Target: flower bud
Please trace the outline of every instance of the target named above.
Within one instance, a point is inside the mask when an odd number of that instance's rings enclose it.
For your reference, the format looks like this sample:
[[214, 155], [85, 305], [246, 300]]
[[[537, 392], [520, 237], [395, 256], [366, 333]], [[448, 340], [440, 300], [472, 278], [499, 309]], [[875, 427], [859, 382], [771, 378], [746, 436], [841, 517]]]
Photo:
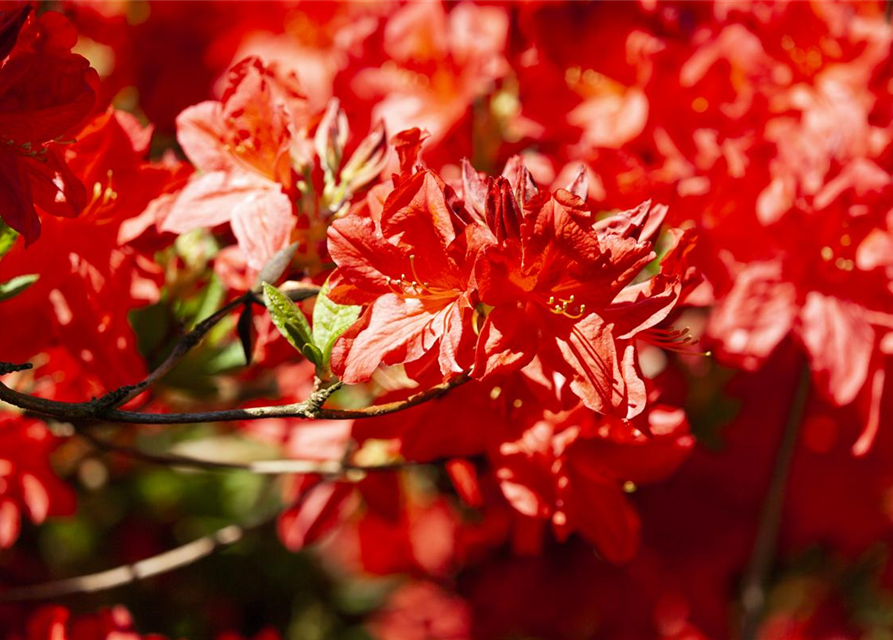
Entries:
[[315, 149], [324, 170], [327, 176], [333, 176], [340, 166], [343, 153], [349, 134], [349, 129], [346, 116], [337, 98], [332, 98], [329, 102], [324, 115], [317, 128], [314, 140]]
[[388, 156], [387, 135], [383, 122], [379, 122], [368, 135], [359, 145], [341, 172], [340, 177], [341, 183], [348, 193], [354, 193], [377, 178], [385, 168]]

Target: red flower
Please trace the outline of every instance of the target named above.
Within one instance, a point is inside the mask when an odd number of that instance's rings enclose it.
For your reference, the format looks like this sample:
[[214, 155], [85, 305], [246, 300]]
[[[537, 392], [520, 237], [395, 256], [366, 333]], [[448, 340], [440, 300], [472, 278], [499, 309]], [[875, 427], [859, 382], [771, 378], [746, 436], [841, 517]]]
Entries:
[[[40, 278], [25, 292], [3, 303], [3, 313], [13, 317], [28, 317], [28, 322], [6, 324], [0, 339], [0, 350], [6, 360], [24, 361], [43, 351], [57, 350], [50, 368], [66, 372], [61, 385], [80, 384], [89, 395], [139, 380], [146, 365], [137, 351], [135, 335], [128, 319], [128, 312], [157, 300], [162, 271], [151, 258], [159, 246], [158, 238], [142, 235], [137, 243], [132, 237], [141, 235], [148, 223], [138, 216], [152, 199], [165, 189], [186, 169], [179, 163], [151, 163], [147, 161], [152, 129], [142, 127], [132, 114], [111, 110], [94, 118], [79, 134], [79, 140], [67, 148], [67, 161], [76, 179], [91, 186], [91, 193], [81, 214], [75, 218], [45, 218], [41, 242], [27, 249], [17, 244], [0, 263], [0, 282], [21, 274], [38, 273]], [[68, 357], [60, 359], [58, 348], [68, 350]]]
[[430, 132], [432, 148], [444, 144], [456, 144], [448, 136], [450, 131], [469, 116], [473, 102], [489, 92], [493, 84], [507, 73], [508, 67], [503, 55], [506, 48], [509, 20], [505, 9], [492, 6], [477, 6], [471, 3], [461, 3], [446, 11], [443, 2], [407, 3], [387, 18], [382, 34], [384, 57], [360, 71], [352, 78], [351, 87], [358, 98], [367, 104], [376, 103], [372, 111], [373, 120], [383, 119], [389, 131], [397, 131], [417, 127]]
[[664, 407], [651, 409], [638, 430], [633, 424], [610, 418], [600, 418], [581, 407], [572, 411], [546, 415], [526, 430], [513, 442], [506, 442], [500, 448], [500, 458], [494, 461], [503, 493], [516, 510], [530, 517], [550, 520], [558, 536], [562, 538], [577, 530], [611, 562], [626, 562], [634, 556], [639, 547], [640, 523], [635, 510], [624, 495], [624, 491], [634, 491], [637, 485], [656, 482], [672, 474], [685, 459], [694, 445], [683, 410]]
[[[872, 244], [877, 241], [883, 218], [879, 211], [855, 216], [839, 207], [848, 203], [846, 198], [830, 207], [810, 213], [793, 209], [775, 226], [768, 258], [729, 266], [736, 278], [730, 290], [721, 296], [707, 330], [718, 347], [718, 356], [748, 370], [758, 369], [786, 336], [793, 334], [808, 355], [814, 382], [825, 398], [838, 407], [857, 402], [863, 415], [864, 433], [852, 448], [855, 454], [864, 454], [872, 444], [881, 422], [880, 410], [885, 374], [885, 364], [893, 350], [893, 300], [883, 262], [872, 259]], [[887, 178], [881, 187], [890, 193]]]
[[[634, 339], [665, 318], [677, 301], [681, 288], [681, 276], [661, 274], [633, 286], [633, 281], [655, 257], [650, 240], [658, 230], [666, 208], [646, 204], [599, 222], [580, 197], [566, 190], [529, 197], [536, 189], [522, 165], [515, 161], [507, 168], [516, 188], [505, 178], [485, 181], [467, 167], [464, 174], [465, 206], [429, 170], [404, 178], [383, 204], [372, 199], [368, 207], [334, 223], [329, 234], [329, 251], [338, 265], [332, 294], [338, 302], [369, 305], [359, 320], [340, 340], [333, 355], [333, 370], [347, 383], [366, 381], [378, 365], [414, 362], [437, 345], [443, 376], [467, 370], [473, 333], [479, 331], [472, 375], [479, 380], [522, 368], [538, 354], [544, 363], [570, 380], [570, 388], [593, 410], [632, 418], [644, 409], [645, 391], [638, 369]], [[688, 237], [675, 233], [668, 255], [687, 246]], [[586, 192], [582, 177], [571, 188]], [[672, 263], [681, 270], [681, 261], [674, 258]]]
[[28, 620], [25, 636], [13, 636], [13, 640], [165, 640], [162, 636], [154, 634], [142, 635], [135, 630], [131, 614], [121, 605], [105, 609], [93, 614], [74, 616], [67, 608], [56, 605], [49, 605], [36, 610]]
[[[479, 508], [487, 485], [493, 486], [493, 476], [513, 509], [520, 538], [526, 530], [538, 531], [545, 520], [550, 522], [561, 540], [577, 530], [611, 562], [626, 562], [637, 551], [640, 523], [632, 504], [624, 496], [624, 491], [669, 477], [686, 458], [694, 445], [683, 410], [658, 405], [632, 422], [598, 415], [579, 403], [562, 411], [553, 382], [555, 375], [535, 360], [519, 372], [501, 377], [498, 384], [473, 382], [453, 390], [444, 397], [394, 415], [354, 421], [353, 437], [361, 445], [369, 440], [396, 440], [399, 451], [409, 461], [425, 461], [445, 458], [470, 459], [485, 457], [491, 472], [478, 483], [473, 467], [451, 477], [461, 497]], [[492, 491], [482, 504], [485, 516], [495, 507]], [[397, 400], [409, 393], [405, 390], [384, 396], [383, 401]], [[420, 382], [423, 387], [436, 372], [428, 372]], [[533, 543], [526, 548], [538, 551], [540, 544]]]
[[26, 517], [36, 524], [42, 523], [48, 516], [72, 515], [76, 505], [73, 491], [55, 475], [50, 466], [49, 455], [56, 448], [57, 440], [40, 421], [0, 413], [0, 490], [0, 549], [10, 547], [18, 538], [21, 517]]
[[368, 380], [379, 364], [393, 364], [415, 361], [436, 347], [442, 374], [447, 377], [465, 370], [470, 363], [473, 335], [470, 330], [472, 305], [467, 294], [472, 265], [473, 229], [466, 225], [451, 202], [451, 192], [435, 174], [426, 170], [409, 177], [389, 194], [383, 204], [370, 197], [371, 206], [335, 221], [329, 230], [329, 251], [338, 267], [333, 276], [332, 298], [339, 303], [368, 305], [359, 320], [337, 343], [332, 356], [333, 371], [345, 382], [352, 383]]
[[[634, 285], [634, 280], [655, 257], [652, 240], [667, 209], [647, 202], [636, 208], [599, 221], [580, 196], [565, 190], [538, 193], [527, 201], [517, 201], [507, 180], [499, 179], [489, 184], [484, 216], [491, 235], [481, 251], [475, 272], [481, 302], [489, 308], [479, 337], [473, 376], [482, 379], [523, 366], [538, 354], [548, 366], [568, 377], [572, 391], [592, 410], [630, 418], [645, 409], [645, 389], [639, 370], [634, 339], [667, 317], [678, 299], [681, 284], [679, 276], [660, 274]], [[675, 236], [672, 251], [685, 245], [680, 234]], [[585, 184], [570, 187], [585, 193]]]
[[170, 205], [166, 217], [161, 223], [161, 230], [182, 233], [198, 228], [206, 228], [229, 222], [250, 267], [258, 271], [272, 255], [289, 244], [296, 220], [292, 199], [296, 196], [293, 163], [304, 164], [309, 160], [310, 142], [297, 135], [303, 128], [295, 116], [304, 104], [293, 77], [283, 79], [276, 76], [257, 58], [247, 58], [230, 69], [227, 87], [221, 101], [208, 101], [186, 109], [177, 119], [179, 140], [187, 156], [200, 171]]
[[24, 5], [0, 16], [0, 53], [4, 58], [0, 71], [0, 209], [7, 224], [23, 234], [30, 245], [40, 234], [40, 221], [35, 207], [56, 216], [75, 217], [86, 204], [85, 188], [67, 166], [63, 158], [64, 140], [76, 131], [93, 109], [98, 78], [85, 58], [70, 52], [76, 41], [76, 31], [60, 13], [48, 12], [35, 19], [27, 17], [31, 6]]

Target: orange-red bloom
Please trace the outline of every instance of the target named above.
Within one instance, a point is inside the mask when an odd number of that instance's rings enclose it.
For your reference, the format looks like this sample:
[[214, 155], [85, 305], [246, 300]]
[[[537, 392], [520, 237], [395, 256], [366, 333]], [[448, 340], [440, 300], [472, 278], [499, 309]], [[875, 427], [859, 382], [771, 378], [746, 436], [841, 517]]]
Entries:
[[383, 202], [363, 213], [354, 213], [334, 222], [329, 233], [329, 250], [338, 267], [331, 296], [341, 303], [368, 305], [360, 319], [342, 338], [333, 352], [332, 367], [341, 379], [349, 383], [367, 380], [380, 364], [393, 364], [416, 361], [434, 348], [438, 349], [441, 372], [447, 377], [465, 370], [469, 364], [473, 339], [471, 328], [472, 303], [467, 292], [473, 263], [472, 231], [455, 208], [448, 189], [436, 175], [429, 171], [420, 171], [394, 189]]
[[272, 255], [289, 244], [296, 220], [293, 202], [297, 180], [293, 166], [307, 164], [310, 143], [296, 133], [302, 130], [300, 113], [304, 102], [294, 77], [280, 78], [267, 69], [258, 58], [247, 58], [233, 67], [229, 74], [227, 88], [221, 101], [207, 101], [186, 109], [177, 119], [179, 140], [188, 157], [200, 171], [171, 204], [161, 224], [161, 230], [181, 233], [198, 228], [207, 228], [229, 222], [250, 267], [258, 271]]
[[[475, 279], [486, 315], [477, 345], [474, 377], [482, 379], [526, 365], [535, 355], [569, 379], [571, 389], [589, 407], [604, 414], [633, 417], [645, 408], [645, 387], [638, 369], [635, 338], [666, 318], [678, 299], [681, 288], [680, 276], [660, 274], [634, 284], [634, 280], [655, 257], [652, 242], [667, 208], [644, 203], [637, 208], [600, 220], [580, 196], [562, 188], [555, 193], [541, 192], [525, 200], [516, 198], [507, 179], [490, 181], [483, 213], [489, 234], [476, 265]], [[585, 193], [581, 180], [570, 188]]]
[[77, 38], [74, 28], [60, 13], [48, 12], [37, 18], [29, 17], [30, 5], [23, 5], [0, 15], [0, 54], [3, 58], [0, 68], [0, 211], [6, 223], [23, 234], [29, 245], [40, 235], [40, 221], [36, 208], [56, 216], [74, 217], [86, 206], [87, 196], [84, 187], [68, 167], [64, 159], [64, 145], [93, 109], [98, 78], [86, 59], [70, 52]]

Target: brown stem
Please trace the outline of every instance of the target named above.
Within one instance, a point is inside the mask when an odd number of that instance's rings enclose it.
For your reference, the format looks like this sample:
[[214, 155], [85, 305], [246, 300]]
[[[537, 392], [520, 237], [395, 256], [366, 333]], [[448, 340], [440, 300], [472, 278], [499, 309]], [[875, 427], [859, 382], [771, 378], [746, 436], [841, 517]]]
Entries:
[[[176, 548], [137, 562], [97, 573], [11, 589], [0, 592], [0, 603], [39, 600], [48, 600], [68, 595], [99, 592], [126, 585], [184, 567], [210, 555], [218, 549], [235, 543], [242, 539], [245, 533], [264, 525], [271, 519], [267, 518], [250, 525], [229, 525], [205, 536]], [[353, 469], [367, 471], [395, 470], [422, 463], [403, 462], [373, 467], [337, 463], [340, 475]], [[301, 471], [331, 475], [328, 470], [319, 466]], [[430, 460], [423, 464], [443, 464], [447, 459]], [[207, 468], [209, 462], [191, 460]], [[216, 468], [220, 467], [229, 463], [210, 463]], [[283, 473], [296, 472], [292, 469], [283, 469]], [[186, 458], [181, 458], [177, 464], [181, 464]], [[300, 461], [275, 461], [296, 463]]]
[[742, 594], [741, 640], [752, 640], [756, 638], [765, 607], [768, 576], [775, 557], [778, 534], [782, 516], [787, 479], [807, 401], [809, 395], [810, 377], [809, 367], [804, 367], [799, 379], [775, 462], [772, 477], [765, 498], [752, 553], [743, 579]]
[[240, 470], [262, 475], [301, 474], [316, 474], [332, 478], [342, 477], [350, 471], [369, 472], [396, 471], [421, 464], [413, 461], [397, 461], [375, 465], [363, 465], [333, 460], [323, 461], [289, 459], [269, 460], [245, 462], [235, 462], [204, 459], [176, 454], [153, 454], [134, 448], [111, 443], [97, 436], [86, 429], [79, 429], [78, 433], [99, 449], [108, 452], [122, 455], [145, 462], [172, 467], [182, 467], [210, 471]]
[[355, 410], [327, 409], [321, 406], [335, 387], [325, 388], [313, 394], [305, 401], [292, 404], [213, 411], [161, 414], [129, 411], [99, 406], [96, 402], [76, 403], [57, 401], [34, 397], [11, 389], [0, 382], [0, 400], [22, 409], [63, 420], [87, 420], [114, 423], [143, 424], [186, 424], [279, 418], [314, 419], [360, 419], [395, 413], [418, 405], [441, 396], [451, 389], [469, 380], [467, 374], [448, 381], [402, 400]]
[[[197, 345], [211, 329], [231, 313], [246, 303], [257, 302], [254, 292], [247, 292], [231, 301], [210, 316], [202, 320], [189, 332], [183, 335], [178, 341], [171, 352], [145, 379], [133, 385], [128, 385], [112, 391], [95, 401], [100, 406], [106, 409], [115, 409], [125, 404], [146, 390], [169, 373], [191, 349]], [[312, 285], [305, 285], [300, 288], [284, 292], [294, 301], [302, 300], [318, 294], [319, 287]]]
[[188, 565], [208, 556], [218, 549], [238, 542], [248, 530], [258, 527], [259, 525], [248, 526], [229, 525], [191, 542], [147, 559], [108, 570], [92, 574], [34, 585], [15, 588], [0, 592], [0, 602], [8, 602], [52, 599], [70, 594], [91, 593], [110, 589], [162, 574]]

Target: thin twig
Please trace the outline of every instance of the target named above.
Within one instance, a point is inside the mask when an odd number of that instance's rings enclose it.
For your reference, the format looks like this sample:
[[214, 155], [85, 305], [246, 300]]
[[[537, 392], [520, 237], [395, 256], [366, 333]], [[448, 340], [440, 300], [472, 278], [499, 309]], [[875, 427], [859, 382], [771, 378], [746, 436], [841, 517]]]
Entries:
[[[307, 400], [291, 404], [212, 411], [162, 414], [137, 412], [97, 407], [95, 402], [80, 403], [64, 402], [35, 397], [12, 389], [0, 382], [0, 400], [22, 409], [63, 420], [87, 420], [114, 423], [143, 424], [193, 424], [198, 423], [257, 420], [271, 418], [321, 419], [332, 420], [369, 418], [402, 411], [439, 397], [469, 379], [466, 374], [411, 396], [403, 400], [352, 410], [324, 408], [316, 392]], [[331, 387], [319, 391], [327, 397], [331, 392]], [[7, 367], [21, 367], [25, 365], [7, 365]]]
[[[181, 336], [168, 356], [143, 380], [133, 385], [126, 385], [110, 392], [94, 401], [101, 409], [114, 409], [124, 405], [167, 375], [191, 349], [197, 345], [211, 329], [231, 313], [243, 305], [259, 302], [253, 292], [248, 292], [239, 296], [208, 317], [202, 320], [189, 332]], [[320, 289], [315, 285], [305, 285], [300, 288], [285, 292], [294, 302], [317, 295]]]
[[92, 574], [34, 585], [15, 588], [0, 592], [0, 602], [8, 602], [52, 599], [71, 594], [93, 593], [126, 585], [189, 565], [209, 555], [221, 547], [232, 545], [240, 540], [248, 530], [260, 527], [263, 523], [247, 526], [229, 525], [189, 543], [147, 559], [108, 570]]
[[97, 400], [97, 404], [110, 409], [116, 408], [124, 405], [167, 375], [193, 347], [197, 345], [206, 334], [223, 319], [233, 311], [244, 305], [249, 294], [245, 294], [236, 298], [222, 307], [216, 312], [196, 325], [193, 330], [181, 336], [168, 356], [150, 373], [141, 381], [133, 385], [127, 385], [111, 391]]
[[311, 460], [284, 459], [243, 462], [213, 460], [175, 454], [154, 454], [135, 448], [111, 443], [84, 429], [79, 429], [78, 433], [98, 449], [111, 453], [123, 455], [140, 461], [172, 467], [188, 468], [206, 471], [244, 471], [261, 475], [306, 474], [316, 474], [331, 478], [340, 478], [353, 471], [362, 472], [380, 472], [401, 470], [422, 464], [414, 461], [398, 461], [374, 465], [364, 465], [332, 460], [319, 461]]
[[[68, 595], [91, 593], [113, 589], [182, 568], [206, 557], [223, 547], [231, 545], [242, 539], [247, 532], [261, 527], [271, 520], [267, 517], [249, 525], [229, 525], [207, 535], [176, 548], [137, 562], [97, 573], [10, 589], [0, 592], [0, 603], [53, 599]], [[421, 463], [403, 462], [372, 467], [337, 463], [341, 473], [350, 470], [372, 470], [399, 469]], [[430, 460], [423, 464], [443, 464], [447, 459]], [[318, 468], [301, 472], [325, 473], [325, 469]], [[293, 473], [295, 469], [287, 469], [285, 473]], [[302, 500], [309, 494], [305, 493], [298, 500]]]
[[799, 379], [775, 462], [772, 478], [765, 498], [752, 553], [743, 580], [742, 597], [741, 640], [755, 640], [765, 607], [768, 575], [775, 557], [778, 533], [782, 516], [787, 479], [807, 401], [809, 396], [810, 378], [809, 367], [804, 367]]
[[[341, 386], [340, 382], [316, 390], [306, 401], [284, 405], [212, 411], [162, 414], [120, 410], [119, 407], [143, 392], [169, 372], [214, 326], [230, 313], [243, 304], [258, 301], [252, 291], [238, 297], [198, 324], [193, 330], [182, 337], [167, 358], [141, 382], [123, 387], [88, 402], [64, 402], [35, 397], [12, 389], [0, 382], [0, 400], [24, 410], [68, 421], [100, 421], [112, 423], [151, 424], [184, 424], [279, 418], [318, 419], [357, 419], [379, 416], [404, 410], [440, 396], [452, 388], [468, 381], [468, 376], [464, 375], [400, 401], [354, 410], [326, 409], [322, 407], [330, 395]], [[303, 300], [319, 293], [319, 287], [312, 284], [284, 292], [293, 300]], [[31, 369], [33, 365], [0, 362], [0, 375]]]

